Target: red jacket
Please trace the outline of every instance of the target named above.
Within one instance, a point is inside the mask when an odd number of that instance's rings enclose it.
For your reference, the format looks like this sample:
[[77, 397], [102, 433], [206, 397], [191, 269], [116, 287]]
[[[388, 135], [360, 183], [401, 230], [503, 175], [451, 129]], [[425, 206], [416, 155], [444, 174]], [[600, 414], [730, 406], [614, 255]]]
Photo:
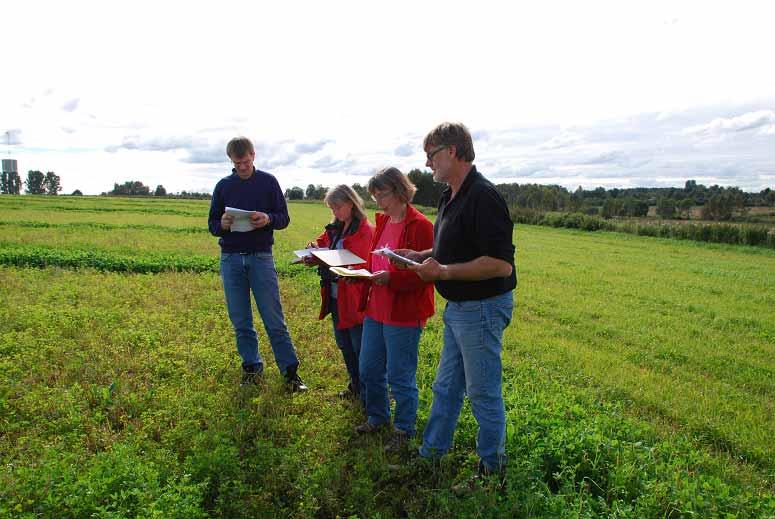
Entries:
[[[390, 279], [388, 287], [396, 292], [390, 314], [390, 319], [397, 321], [409, 321], [426, 319], [433, 315], [435, 310], [434, 287], [433, 283], [423, 281], [413, 272], [407, 269], [400, 269], [390, 263]], [[397, 248], [403, 248], [421, 251], [433, 248], [433, 224], [409, 203], [405, 217], [406, 223]], [[376, 248], [389, 217], [381, 213], [376, 213], [376, 229], [371, 245], [370, 252]], [[367, 283], [361, 297], [360, 311], [365, 311], [372, 283]], [[366, 269], [372, 272], [372, 253], [369, 253]]]
[[[338, 329], [345, 329], [362, 324], [364, 317], [364, 312], [359, 308], [361, 296], [364, 289], [363, 284], [350, 282], [340, 279], [337, 283], [337, 306], [339, 318]], [[362, 258], [367, 258], [369, 254], [374, 228], [367, 220], [359, 221], [354, 220], [348, 232], [343, 238], [343, 247]], [[338, 232], [338, 228], [332, 225], [328, 225], [325, 231], [316, 239], [317, 247], [330, 247]], [[330, 283], [321, 283], [321, 306], [319, 319], [323, 320], [329, 312], [329, 303], [331, 292]], [[353, 267], [360, 268], [366, 266], [361, 264]]]

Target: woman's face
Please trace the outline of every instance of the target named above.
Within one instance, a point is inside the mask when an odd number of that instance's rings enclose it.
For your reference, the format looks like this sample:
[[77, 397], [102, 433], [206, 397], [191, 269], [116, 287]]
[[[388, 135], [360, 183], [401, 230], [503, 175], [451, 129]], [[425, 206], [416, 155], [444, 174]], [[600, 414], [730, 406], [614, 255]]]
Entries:
[[345, 202], [331, 205], [330, 208], [334, 217], [339, 221], [345, 222], [349, 222], [352, 218], [352, 214], [353, 204], [350, 200]]
[[376, 202], [379, 209], [384, 212], [388, 212], [396, 205], [400, 205], [401, 201], [399, 199], [392, 190], [388, 190], [380, 191], [375, 190], [371, 198]]

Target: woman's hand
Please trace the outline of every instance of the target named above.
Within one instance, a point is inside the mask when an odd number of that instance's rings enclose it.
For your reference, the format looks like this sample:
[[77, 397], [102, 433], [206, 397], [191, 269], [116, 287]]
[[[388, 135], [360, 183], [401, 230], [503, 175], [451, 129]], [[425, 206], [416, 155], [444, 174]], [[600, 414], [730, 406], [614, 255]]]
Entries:
[[371, 279], [372, 282], [378, 285], [388, 285], [390, 280], [390, 271], [379, 271], [375, 273]]

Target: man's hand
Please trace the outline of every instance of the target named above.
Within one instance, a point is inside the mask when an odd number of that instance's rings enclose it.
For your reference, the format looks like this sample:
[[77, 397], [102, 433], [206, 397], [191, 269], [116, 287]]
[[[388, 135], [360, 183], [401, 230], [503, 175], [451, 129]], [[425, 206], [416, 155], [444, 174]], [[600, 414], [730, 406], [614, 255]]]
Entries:
[[258, 229], [264, 227], [269, 224], [270, 220], [269, 216], [265, 213], [257, 211], [251, 215], [250, 220], [251, 218], [251, 223], [254, 229]]
[[387, 285], [390, 280], [390, 272], [386, 271], [378, 271], [372, 276], [371, 281], [378, 285]]
[[415, 251], [411, 249], [394, 249], [395, 253], [406, 258], [417, 262], [422, 263], [426, 256], [423, 253]]
[[[422, 252], [418, 252], [410, 249], [395, 249], [392, 251], [401, 256], [419, 263], [422, 263], [426, 256]], [[390, 259], [391, 264], [393, 264], [396, 268], [401, 269], [407, 268], [407, 266], [392, 259]]]
[[228, 231], [230, 230], [230, 228], [234, 221], [234, 217], [235, 216], [224, 213], [222, 216], [221, 221], [221, 226], [223, 230]]
[[446, 279], [447, 275], [447, 266], [439, 263], [433, 258], [427, 258], [422, 264], [414, 266], [410, 264], [407, 268], [417, 273], [418, 277], [424, 281], [429, 282]]

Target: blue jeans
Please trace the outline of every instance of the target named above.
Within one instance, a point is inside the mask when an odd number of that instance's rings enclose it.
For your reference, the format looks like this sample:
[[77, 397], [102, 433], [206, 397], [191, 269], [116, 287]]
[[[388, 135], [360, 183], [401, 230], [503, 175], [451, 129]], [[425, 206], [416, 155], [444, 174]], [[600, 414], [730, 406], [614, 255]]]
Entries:
[[416, 417], [419, 399], [416, 378], [419, 339], [422, 331], [421, 327], [408, 327], [387, 325], [366, 317], [363, 324], [363, 339], [360, 360], [360, 375], [364, 390], [366, 409], [369, 424], [380, 425], [390, 422], [390, 405], [388, 391], [389, 383], [396, 402], [395, 409], [394, 426], [413, 437], [416, 431]]
[[286, 325], [281, 305], [277, 276], [271, 252], [246, 254], [234, 253], [221, 253], [220, 269], [229, 316], [235, 332], [238, 352], [242, 359], [242, 367], [247, 371], [259, 371], [263, 369], [263, 362], [258, 349], [257, 335], [253, 323], [250, 295], [251, 290], [271, 345], [280, 373], [285, 374], [289, 367], [298, 366], [298, 359]]
[[502, 363], [501, 356], [503, 332], [510, 322], [513, 308], [513, 295], [511, 291], [488, 299], [457, 302], [451, 301], [447, 302], [443, 318], [445, 324], [444, 343], [433, 387], [434, 396], [429, 418], [424, 431], [420, 455], [426, 457], [437, 457], [447, 452], [451, 447], [457, 421], [467, 392], [474, 416], [479, 424], [477, 440], [477, 453], [486, 467], [491, 470], [497, 470], [506, 464], [505, 445], [505, 409], [502, 392]]
[[330, 298], [329, 307], [332, 316], [333, 328], [336, 343], [341, 351], [348, 373], [350, 380], [350, 384], [353, 392], [362, 395], [362, 389], [359, 374], [359, 362], [363, 325], [358, 325], [344, 329], [336, 329], [339, 321], [337, 302], [337, 298]]

